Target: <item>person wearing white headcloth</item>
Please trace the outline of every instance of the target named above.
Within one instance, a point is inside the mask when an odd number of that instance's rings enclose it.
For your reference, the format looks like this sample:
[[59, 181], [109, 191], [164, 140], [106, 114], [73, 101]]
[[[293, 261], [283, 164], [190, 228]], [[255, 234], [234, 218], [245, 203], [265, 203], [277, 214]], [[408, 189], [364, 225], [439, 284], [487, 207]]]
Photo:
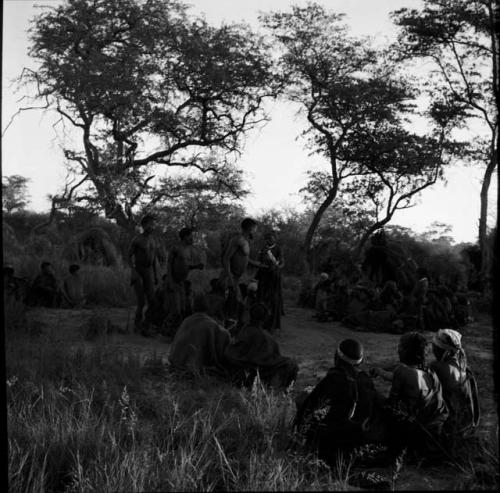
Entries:
[[441, 329], [434, 336], [432, 342], [432, 351], [436, 359], [428, 365], [437, 375], [442, 385], [443, 395], [448, 407], [450, 415], [445, 427], [445, 431], [451, 438], [464, 435], [471, 432], [479, 423], [480, 412], [477, 394], [477, 387], [475, 379], [467, 364], [466, 356], [461, 341], [462, 335], [454, 329]]

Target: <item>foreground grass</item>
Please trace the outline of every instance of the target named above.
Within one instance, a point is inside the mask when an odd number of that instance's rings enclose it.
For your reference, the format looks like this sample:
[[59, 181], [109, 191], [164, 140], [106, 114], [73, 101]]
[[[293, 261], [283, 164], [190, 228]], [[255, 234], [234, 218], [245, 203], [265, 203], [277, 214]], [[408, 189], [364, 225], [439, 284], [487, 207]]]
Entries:
[[144, 366], [132, 355], [124, 362], [99, 348], [89, 355], [78, 352], [72, 355], [25, 339], [11, 342], [7, 355], [9, 478], [11, 491], [41, 490], [54, 491], [235, 490], [335, 490], [346, 489], [345, 480], [311, 457], [299, 456], [288, 450], [294, 404], [289, 394], [275, 394], [258, 385], [246, 392], [208, 379], [188, 380], [173, 377], [158, 360], [152, 360]]
[[[208, 377], [196, 380], [172, 374], [155, 356], [144, 365], [140, 356], [131, 352], [124, 359], [102, 340], [97, 341], [92, 351], [69, 352], [33, 330], [23, 331], [24, 317], [19, 317], [19, 324], [9, 324], [6, 357], [10, 491], [87, 491], [284, 490], [348, 490], [349, 463], [332, 472], [313, 457], [294, 452], [289, 445], [293, 439], [290, 426], [296, 409], [291, 393], [274, 393], [257, 384], [250, 390], [240, 390]], [[489, 436], [456, 445], [451, 469], [455, 475], [453, 489], [494, 489], [498, 484], [498, 429]], [[491, 391], [491, 373], [471, 357], [481, 391], [481, 402], [486, 402], [486, 393]], [[408, 480], [408, 490], [420, 487], [419, 477]], [[430, 474], [416, 467], [418, 475]]]

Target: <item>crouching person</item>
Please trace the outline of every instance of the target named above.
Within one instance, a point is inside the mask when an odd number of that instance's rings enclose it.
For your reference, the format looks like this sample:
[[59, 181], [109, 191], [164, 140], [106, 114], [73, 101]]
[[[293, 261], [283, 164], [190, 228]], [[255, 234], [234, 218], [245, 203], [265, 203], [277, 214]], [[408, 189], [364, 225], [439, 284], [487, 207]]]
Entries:
[[294, 425], [299, 433], [303, 436], [307, 447], [318, 452], [318, 457], [331, 466], [335, 465], [339, 453], [352, 453], [355, 448], [370, 442], [370, 425], [378, 406], [379, 398], [372, 381], [369, 375], [359, 367], [363, 360], [363, 347], [359, 341], [352, 339], [345, 339], [339, 345], [335, 354], [335, 366], [329, 370], [327, 374], [299, 406]]
[[276, 388], [286, 388], [297, 378], [298, 366], [292, 359], [281, 355], [278, 344], [269, 332], [264, 329], [263, 325], [267, 318], [269, 313], [265, 305], [261, 303], [255, 303], [249, 310], [249, 321], [237, 334], [233, 343], [227, 346], [225, 352], [225, 359], [232, 376], [233, 382], [240, 385], [250, 386], [258, 373], [262, 382]]
[[208, 308], [206, 297], [198, 294], [193, 301], [193, 309], [195, 313], [184, 319], [174, 337], [169, 355], [169, 361], [174, 368], [187, 371], [192, 374], [197, 375], [208, 373], [221, 376], [225, 376], [224, 351], [230, 340], [230, 333], [222, 327], [212, 318], [207, 314]]
[[461, 333], [451, 329], [441, 329], [434, 336], [432, 343], [432, 349], [435, 359], [429, 366], [437, 375], [442, 386], [443, 397], [448, 407], [450, 415], [443, 428], [446, 437], [452, 445], [458, 439], [471, 434], [479, 423], [480, 413], [476, 381], [467, 364], [466, 356], [461, 343]]

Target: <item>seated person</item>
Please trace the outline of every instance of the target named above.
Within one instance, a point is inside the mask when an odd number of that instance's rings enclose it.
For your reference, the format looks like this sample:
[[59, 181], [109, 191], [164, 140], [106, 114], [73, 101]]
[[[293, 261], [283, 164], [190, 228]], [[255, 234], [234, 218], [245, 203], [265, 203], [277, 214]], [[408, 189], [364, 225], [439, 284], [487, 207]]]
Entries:
[[208, 307], [208, 315], [215, 319], [219, 324], [224, 324], [225, 316], [225, 307], [226, 291], [222, 285], [217, 278], [210, 279], [210, 285], [211, 289], [206, 296]]
[[467, 365], [466, 356], [461, 344], [461, 334], [451, 329], [441, 329], [434, 335], [432, 343], [432, 351], [436, 359], [428, 365], [437, 374], [442, 386], [443, 396], [450, 413], [449, 418], [444, 426], [444, 430], [452, 438], [467, 435], [478, 425], [480, 414], [475, 378]]
[[230, 333], [222, 327], [212, 318], [207, 314], [208, 308], [206, 297], [198, 294], [194, 299], [193, 306], [194, 313], [183, 320], [173, 340], [169, 355], [169, 362], [176, 368], [186, 370], [191, 373], [197, 375], [208, 372], [218, 374], [225, 374], [223, 355], [226, 347], [230, 341]]
[[348, 315], [360, 313], [361, 312], [370, 309], [373, 301], [373, 293], [367, 284], [361, 281], [356, 284], [351, 290], [349, 302], [347, 310]]
[[354, 314], [348, 315], [341, 320], [342, 324], [354, 330], [361, 331], [396, 333], [402, 333], [405, 329], [405, 322], [392, 310], [385, 309], [383, 310], [366, 310]]
[[56, 307], [59, 303], [60, 293], [57, 280], [55, 276], [50, 262], [42, 262], [41, 267], [41, 272], [34, 280], [30, 288], [27, 299], [27, 304], [33, 306]]
[[319, 458], [331, 465], [335, 464], [337, 452], [351, 452], [354, 448], [369, 442], [369, 436], [370, 422], [375, 416], [380, 399], [369, 375], [358, 367], [363, 360], [363, 347], [359, 341], [352, 339], [345, 339], [339, 345], [335, 354], [335, 365], [319, 383], [299, 407], [294, 425], [304, 437], [308, 446], [313, 449], [318, 451]]
[[71, 308], [81, 308], [85, 303], [85, 298], [83, 280], [79, 274], [80, 266], [76, 264], [72, 264], [69, 268], [69, 274], [64, 281], [62, 293], [65, 301], [68, 303]]
[[234, 342], [225, 348], [225, 358], [235, 383], [245, 385], [251, 385], [258, 371], [262, 382], [276, 388], [287, 387], [295, 380], [298, 372], [298, 365], [291, 359], [281, 355], [278, 344], [263, 326], [265, 320], [268, 315], [268, 311], [265, 305], [261, 303], [256, 303], [249, 310], [250, 322], [242, 327], [236, 336]]
[[237, 324], [232, 328], [231, 333], [234, 334], [238, 333], [241, 328], [246, 325], [250, 322], [250, 310], [253, 305], [257, 303], [258, 281], [252, 280], [246, 285], [240, 283], [240, 289], [242, 296], [241, 312], [239, 316], [239, 320]]
[[24, 302], [26, 295], [27, 288], [27, 284], [26, 280], [14, 276], [15, 270], [9, 266], [5, 266], [3, 269], [4, 291], [4, 300], [8, 299], [13, 300], [17, 302]]
[[399, 310], [403, 297], [397, 286], [396, 281], [388, 280], [385, 284], [380, 294], [379, 298], [382, 310], [390, 310], [396, 312]]
[[457, 293], [454, 297], [455, 302], [452, 306], [453, 312], [453, 318], [455, 319], [457, 327], [463, 327], [468, 323], [473, 321], [471, 306], [470, 301], [465, 293]]
[[430, 289], [427, 293], [427, 304], [423, 307], [424, 323], [425, 329], [434, 332], [445, 327], [450, 327], [452, 324], [451, 302], [445, 298], [442, 297], [437, 289]]
[[388, 433], [389, 449], [392, 457], [397, 457], [406, 447], [428, 458], [434, 455], [438, 456], [442, 450], [439, 441], [441, 437], [443, 426], [449, 415], [447, 407], [443, 397], [441, 384], [435, 372], [425, 364], [427, 342], [424, 336], [416, 332], [411, 332], [401, 336], [398, 348], [400, 363], [396, 368], [392, 376], [380, 369], [374, 369], [374, 374], [393, 381], [387, 404]]

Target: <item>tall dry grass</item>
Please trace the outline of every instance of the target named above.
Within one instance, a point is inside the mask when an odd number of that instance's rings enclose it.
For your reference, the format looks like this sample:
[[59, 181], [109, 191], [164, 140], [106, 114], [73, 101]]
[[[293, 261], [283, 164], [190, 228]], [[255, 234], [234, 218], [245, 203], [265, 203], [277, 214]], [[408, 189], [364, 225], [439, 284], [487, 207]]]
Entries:
[[7, 402], [10, 487], [12, 491], [38, 490], [55, 491], [101, 491], [270, 490], [344, 490], [346, 478], [337, 475], [313, 458], [295, 454], [287, 448], [292, 437], [290, 423], [294, 413], [294, 403], [290, 394], [271, 392], [258, 383], [250, 390], [240, 390], [209, 378], [188, 381], [172, 375], [159, 360], [152, 360], [145, 366], [132, 354], [124, 361], [101, 346], [90, 353], [78, 351], [71, 354], [37, 340], [24, 339], [18, 334], [9, 338], [7, 353]]

